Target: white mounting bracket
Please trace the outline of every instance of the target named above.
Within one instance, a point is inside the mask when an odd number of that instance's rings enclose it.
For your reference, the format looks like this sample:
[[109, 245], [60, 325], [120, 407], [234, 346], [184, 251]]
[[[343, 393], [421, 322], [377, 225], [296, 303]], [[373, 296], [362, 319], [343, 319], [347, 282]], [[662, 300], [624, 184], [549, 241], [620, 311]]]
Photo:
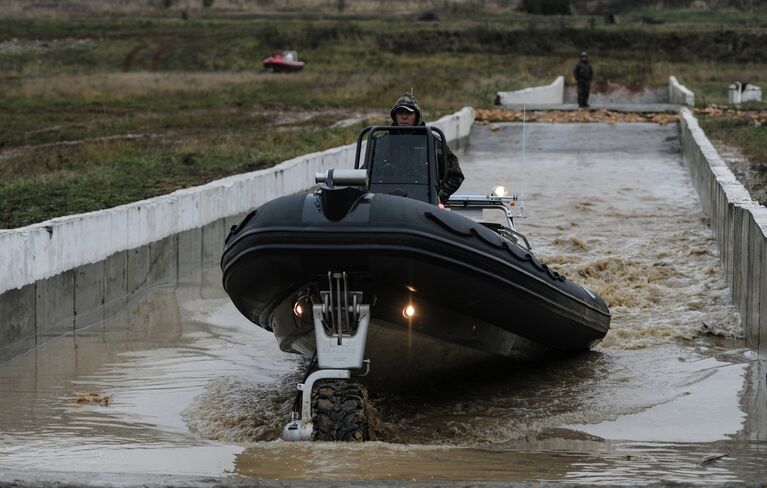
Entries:
[[292, 421], [285, 426], [281, 435], [281, 438], [286, 441], [307, 441], [311, 440], [313, 431], [313, 421], [311, 405], [312, 392], [315, 382], [321, 379], [349, 379], [352, 373], [348, 370], [326, 369], [320, 369], [310, 374], [304, 383], [297, 386], [298, 390], [302, 391], [302, 398], [301, 419]]
[[315, 336], [319, 369], [339, 369], [343, 368], [350, 369], [360, 369], [363, 365], [363, 359], [370, 319], [370, 305], [357, 305], [359, 319], [356, 332], [352, 335], [343, 334], [339, 337], [338, 333], [328, 334], [323, 324], [323, 305], [313, 305], [313, 313], [315, 328]]

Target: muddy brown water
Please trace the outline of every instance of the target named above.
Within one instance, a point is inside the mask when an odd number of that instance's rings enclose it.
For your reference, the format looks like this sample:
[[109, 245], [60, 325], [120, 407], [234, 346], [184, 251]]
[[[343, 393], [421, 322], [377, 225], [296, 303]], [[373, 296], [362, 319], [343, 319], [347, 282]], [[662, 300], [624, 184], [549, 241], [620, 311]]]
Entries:
[[[122, 473], [138, 483], [152, 473], [294, 480], [459, 480], [531, 481], [600, 484], [671, 482], [715, 483], [764, 480], [767, 431], [764, 366], [744, 346], [738, 318], [717, 262], [717, 252], [679, 153], [677, 127], [646, 124], [527, 124], [522, 151], [522, 124], [476, 127], [461, 161], [467, 177], [462, 192], [486, 192], [496, 183], [525, 194], [527, 217], [516, 221], [543, 260], [577, 281], [601, 293], [613, 311], [612, 329], [603, 343], [591, 353], [540, 364], [521, 365], [410, 393], [373, 395], [378, 411], [379, 441], [362, 444], [288, 443], [277, 440], [288, 413], [302, 361], [279, 351], [271, 335], [242, 318], [215, 284], [158, 289], [138, 299], [107, 323], [53, 341], [0, 367], [0, 471], [84, 473]], [[76, 392], [96, 392], [112, 396], [109, 406], [74, 403]], [[203, 283], [217, 283], [220, 271], [209, 269]]]

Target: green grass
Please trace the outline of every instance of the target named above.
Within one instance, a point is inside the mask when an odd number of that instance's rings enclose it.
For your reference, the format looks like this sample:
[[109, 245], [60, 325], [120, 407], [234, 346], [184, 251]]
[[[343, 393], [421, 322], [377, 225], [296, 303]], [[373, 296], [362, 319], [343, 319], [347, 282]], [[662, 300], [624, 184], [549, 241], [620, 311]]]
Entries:
[[[672, 73], [696, 92], [699, 101], [725, 103], [728, 86], [735, 78], [763, 85], [767, 77], [767, 33], [758, 27], [767, 20], [767, 15], [730, 12], [716, 20], [712, 15], [689, 12], [651, 11], [665, 22], [648, 26], [642, 19], [648, 12], [627, 13], [624, 24], [608, 25], [589, 16], [536, 17], [509, 10], [440, 10], [440, 22], [417, 22], [414, 15], [391, 16], [310, 14], [261, 15], [196, 12], [185, 22], [176, 13], [70, 17], [0, 18], [0, 228], [20, 226], [60, 215], [109, 207], [209, 181], [218, 177], [268, 166], [296, 155], [352, 142], [359, 127], [331, 130], [332, 123], [354, 113], [375, 113], [384, 118], [393, 99], [412, 87], [431, 119], [465, 106], [490, 107], [497, 91], [549, 83], [558, 75], [570, 73], [577, 52], [585, 48], [591, 52], [598, 80], [630, 85], [664, 85]], [[261, 59], [277, 48], [296, 48], [308, 67], [301, 73], [280, 75], [261, 74]]]
[[155, 196], [229, 175], [269, 167], [283, 160], [309, 152], [337, 146], [348, 142], [358, 130], [352, 129], [331, 129], [319, 130], [308, 128], [290, 131], [267, 130], [256, 133], [240, 130], [223, 133], [219, 132], [213, 137], [204, 130], [200, 130], [195, 137], [187, 137], [181, 142], [144, 139], [103, 143], [95, 142], [74, 146], [61, 146], [38, 151], [31, 157], [4, 160], [1, 176], [6, 183], [0, 186], [0, 218], [11, 227], [20, 226], [59, 215], [96, 210]]
[[[710, 117], [702, 116], [700, 120], [701, 126], [708, 135], [729, 145], [735, 147], [756, 166], [761, 166], [767, 173], [767, 116], [764, 117], [766, 124], [757, 126], [747, 117], [728, 116], [722, 117]], [[765, 110], [763, 103], [761, 109]]]
[[692, 24], [704, 24], [718, 26], [732, 25], [764, 27], [767, 23], [763, 9], [755, 15], [754, 12], [732, 9], [649, 9], [645, 8], [628, 12], [624, 17], [626, 21], [641, 22], [642, 19], [662, 22], [663, 24], [680, 25], [687, 28]]
[[743, 118], [733, 117], [724, 117], [720, 118], [702, 117], [701, 124], [705, 131], [714, 134], [716, 138], [723, 140], [726, 143], [737, 146], [741, 149], [745, 156], [757, 163], [767, 166], [767, 126], [756, 126], [749, 120]]
[[745, 157], [745, 161], [730, 163], [731, 168], [738, 179], [749, 191], [753, 199], [767, 206], [767, 102], [750, 102], [742, 105], [737, 111], [730, 110], [716, 117], [706, 114], [700, 114], [699, 119], [701, 126], [709, 137], [716, 142], [735, 148]]

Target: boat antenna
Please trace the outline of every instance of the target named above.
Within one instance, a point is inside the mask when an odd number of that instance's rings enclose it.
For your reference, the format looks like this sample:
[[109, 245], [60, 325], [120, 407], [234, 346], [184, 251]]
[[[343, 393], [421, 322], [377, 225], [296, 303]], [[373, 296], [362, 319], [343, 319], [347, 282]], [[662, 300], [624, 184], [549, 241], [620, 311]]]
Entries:
[[527, 105], [523, 104], [523, 114], [522, 147], [522, 159], [524, 163], [526, 160], [526, 106]]
[[[526, 104], [523, 104], [523, 117], [522, 140], [522, 162], [526, 167]], [[524, 209], [524, 196], [525, 194], [524, 181], [523, 179], [522, 190], [519, 196], [519, 216], [522, 216]]]

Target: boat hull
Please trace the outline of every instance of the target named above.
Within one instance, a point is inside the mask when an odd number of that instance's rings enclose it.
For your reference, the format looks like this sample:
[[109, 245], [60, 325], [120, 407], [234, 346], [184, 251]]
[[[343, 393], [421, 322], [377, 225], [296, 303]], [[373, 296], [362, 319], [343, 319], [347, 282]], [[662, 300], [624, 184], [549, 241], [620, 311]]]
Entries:
[[[609, 328], [610, 314], [604, 302], [589, 290], [575, 284], [548, 268], [523, 248], [482, 225], [448, 211], [415, 200], [394, 196], [369, 194], [355, 203], [346, 214], [332, 220], [323, 215], [317, 195], [283, 197], [257, 210], [230, 234], [222, 261], [225, 288], [240, 311], [253, 322], [273, 332], [283, 350], [312, 355], [314, 351], [311, 317], [296, 317], [292, 306], [300, 295], [327, 288], [327, 272], [347, 272], [350, 290], [363, 292], [363, 302], [371, 305], [372, 327], [365, 355], [371, 359], [371, 375], [401, 375], [423, 370], [423, 377], [441, 373], [453, 366], [461, 367], [490, 358], [535, 359], [548, 354], [587, 350], [601, 340]], [[410, 320], [402, 313], [407, 304], [414, 306], [415, 314]], [[430, 350], [438, 357], [424, 360]], [[414, 361], [402, 361], [408, 353]]]
[[[551, 356], [553, 352], [540, 344], [488, 323], [446, 309], [437, 305], [411, 300], [419, 314], [411, 319], [388, 321], [375, 313], [370, 321], [364, 357], [370, 361], [370, 373], [361, 380], [378, 390], [400, 389], [437, 382], [501, 363], [538, 360]], [[288, 297], [277, 307], [271, 317], [270, 326], [281, 349], [311, 358], [316, 351], [314, 327], [312, 322], [299, 319], [293, 313], [294, 297]]]

